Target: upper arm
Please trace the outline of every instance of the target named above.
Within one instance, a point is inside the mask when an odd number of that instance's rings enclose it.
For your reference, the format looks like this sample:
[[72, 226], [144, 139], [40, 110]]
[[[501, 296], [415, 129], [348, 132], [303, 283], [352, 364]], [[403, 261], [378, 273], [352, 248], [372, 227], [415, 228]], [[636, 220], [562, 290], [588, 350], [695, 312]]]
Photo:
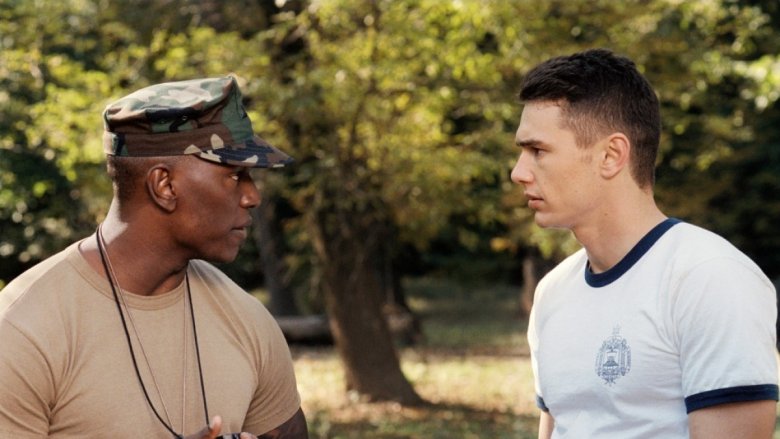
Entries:
[[538, 436], [539, 439], [550, 439], [554, 428], [554, 418], [546, 411], [541, 411], [540, 418]]
[[258, 436], [258, 439], [308, 439], [308, 432], [306, 420], [303, 411], [299, 408], [297, 412], [287, 421], [275, 428], [263, 434]]
[[256, 385], [253, 396], [245, 417], [242, 430], [252, 432], [265, 432], [282, 425], [295, 417], [301, 406], [301, 402], [297, 386], [291, 354], [281, 331], [275, 321], [263, 307], [261, 318], [257, 318], [256, 351]]
[[0, 338], [4, 347], [0, 351], [0, 408], [0, 436], [5, 437], [18, 436], [45, 437], [49, 427], [49, 404], [53, 384], [51, 380], [52, 375], [46, 366], [48, 364], [41, 351], [33, 341], [26, 337], [9, 323], [0, 320]]
[[677, 297], [673, 304], [674, 334], [672, 339], [679, 354], [683, 391], [687, 412], [692, 413], [708, 407], [722, 404], [777, 399], [776, 327], [777, 297], [769, 281], [747, 265], [731, 258], [716, 258], [689, 271], [681, 280]]
[[718, 439], [722, 438], [767, 439], [772, 438], [775, 428], [776, 402], [772, 400], [752, 401], [717, 405], [694, 411], [689, 414], [690, 439]]
[[691, 439], [743, 438], [771, 438], [774, 432], [777, 394], [777, 376], [775, 326], [776, 316], [776, 294], [768, 282], [746, 265], [727, 258], [718, 258], [689, 272], [681, 284], [681, 291], [685, 292], [677, 301], [680, 352], [686, 353], [682, 358], [683, 384]]

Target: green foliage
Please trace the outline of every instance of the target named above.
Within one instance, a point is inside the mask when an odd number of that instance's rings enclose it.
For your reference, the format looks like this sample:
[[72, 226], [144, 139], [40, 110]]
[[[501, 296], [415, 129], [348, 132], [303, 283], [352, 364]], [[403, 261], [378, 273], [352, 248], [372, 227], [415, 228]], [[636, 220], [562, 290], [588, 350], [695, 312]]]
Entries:
[[682, 42], [689, 51], [675, 59], [663, 46], [648, 65], [661, 97], [665, 126], [658, 177], [658, 199], [669, 213], [709, 228], [725, 236], [754, 258], [771, 277], [780, 276], [780, 260], [777, 256], [775, 233], [765, 233], [779, 225], [780, 198], [771, 194], [780, 184], [776, 146], [780, 139], [777, 124], [778, 82], [770, 67], [778, 62], [775, 54], [780, 46], [780, 39], [768, 25], [770, 17], [756, 7], [741, 7], [735, 2], [716, 4], [702, 2], [667, 11], [663, 19], [665, 33], [683, 29]]
[[82, 185], [95, 185], [94, 181], [83, 180], [95, 174], [88, 171], [81, 174], [82, 165], [98, 158], [97, 133], [90, 138], [83, 135], [93, 122], [99, 126], [99, 101], [95, 102], [95, 92], [100, 90], [105, 74], [84, 72], [84, 62], [94, 57], [94, 38], [87, 20], [92, 12], [88, 4], [81, 2], [61, 2], [42, 8], [37, 3], [5, 1], [0, 10], [0, 91], [0, 161], [0, 221], [3, 231], [0, 241], [0, 282], [8, 280], [20, 271], [64, 246], [81, 233], [88, 221], [90, 203], [82, 203], [81, 197], [99, 190], [81, 190]]
[[780, 13], [775, 2], [722, 0], [702, 2], [655, 1], [453, 1], [423, 0], [246, 2], [49, 0], [33, 1], [0, 0], [0, 255], [0, 283], [91, 229], [105, 210], [111, 190], [102, 170], [100, 111], [107, 102], [128, 91], [158, 81], [234, 73], [240, 77], [252, 118], [263, 135], [298, 158], [294, 168], [264, 175], [266, 187], [290, 207], [284, 218], [292, 276], [305, 282], [318, 271], [311, 225], [324, 214], [332, 231], [349, 220], [372, 232], [396, 258], [410, 247], [436, 261], [436, 249], [487, 261], [509, 261], [534, 246], [547, 258], [559, 259], [578, 247], [569, 234], [544, 232], [533, 225], [520, 191], [507, 180], [516, 153], [511, 137], [521, 113], [514, 96], [524, 71], [547, 57], [602, 45], [633, 57], [655, 86], [663, 106], [664, 128], [657, 187], [659, 202], [672, 215], [709, 227], [740, 245], [772, 276], [780, 275], [777, 229], [780, 210], [779, 187], [780, 99]]
[[[409, 2], [378, 2], [374, 8], [349, 8], [337, 2], [326, 3], [312, 16], [297, 17], [310, 45], [311, 58], [296, 64], [297, 95], [287, 97], [274, 120], [294, 119], [299, 125], [312, 124], [310, 132], [318, 137], [290, 146], [302, 159], [302, 167], [311, 166], [309, 187], [315, 189], [330, 184], [341, 198], [321, 201], [307, 189], [291, 194], [301, 210], [311, 207], [311, 201], [326, 203], [352, 203], [373, 206], [379, 222], [389, 219], [401, 226], [401, 237], [423, 249], [453, 214], [472, 214], [474, 223], [479, 219], [481, 209], [490, 210], [495, 205], [470, 196], [476, 187], [494, 184], [502, 169], [488, 152], [496, 153], [498, 142], [482, 143], [479, 133], [457, 134], [454, 118], [483, 117], [478, 110], [482, 96], [468, 94], [467, 88], [496, 87], [499, 79], [490, 65], [492, 54], [481, 53], [477, 44], [482, 35], [477, 25], [482, 15], [477, 4], [458, 10], [452, 5], [437, 1], [421, 3], [417, 9]], [[315, 124], [322, 123], [323, 114], [328, 121], [320, 133]]]

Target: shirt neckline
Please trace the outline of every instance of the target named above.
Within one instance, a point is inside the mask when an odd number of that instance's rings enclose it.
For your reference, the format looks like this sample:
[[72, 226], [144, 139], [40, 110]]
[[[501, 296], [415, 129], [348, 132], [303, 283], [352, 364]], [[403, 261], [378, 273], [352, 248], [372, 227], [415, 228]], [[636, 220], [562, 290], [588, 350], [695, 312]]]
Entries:
[[[125, 292], [124, 295], [127, 304], [130, 308], [144, 310], [153, 310], [166, 308], [180, 302], [184, 296], [185, 288], [185, 283], [183, 279], [182, 282], [171, 290], [162, 294], [150, 296], [146, 296]], [[115, 300], [108, 280], [93, 269], [89, 264], [81, 253], [78, 247], [81, 241], [77, 241], [69, 247], [68, 261], [95, 290], [110, 300]]]
[[643, 255], [647, 253], [652, 246], [672, 227], [682, 221], [676, 218], [667, 218], [652, 229], [614, 266], [608, 270], [601, 273], [593, 273], [590, 268], [590, 261], [586, 263], [584, 274], [586, 283], [591, 287], [598, 288], [606, 286], [617, 280], [639, 261]]

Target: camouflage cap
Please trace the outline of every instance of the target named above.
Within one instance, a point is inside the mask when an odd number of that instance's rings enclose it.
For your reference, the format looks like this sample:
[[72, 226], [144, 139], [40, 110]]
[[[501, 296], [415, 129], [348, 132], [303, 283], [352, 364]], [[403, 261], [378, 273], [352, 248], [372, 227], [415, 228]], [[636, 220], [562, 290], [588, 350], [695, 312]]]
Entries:
[[108, 105], [103, 114], [105, 132], [103, 138], [104, 152], [110, 155], [134, 157], [165, 156], [192, 154], [209, 161], [237, 166], [268, 168], [283, 166], [292, 162], [292, 158], [256, 135], [241, 100], [241, 93], [234, 76], [220, 77], [157, 84], [139, 90]]

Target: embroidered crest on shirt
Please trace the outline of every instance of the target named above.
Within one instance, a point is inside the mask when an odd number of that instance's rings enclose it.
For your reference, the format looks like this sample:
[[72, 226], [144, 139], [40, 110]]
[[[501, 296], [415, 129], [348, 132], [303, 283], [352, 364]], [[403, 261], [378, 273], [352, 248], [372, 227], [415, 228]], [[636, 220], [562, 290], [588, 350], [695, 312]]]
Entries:
[[603, 379], [607, 385], [614, 385], [617, 379], [625, 375], [630, 371], [631, 365], [631, 351], [626, 339], [620, 336], [620, 326], [617, 326], [613, 329], [612, 336], [603, 341], [596, 358], [595, 370], [597, 375]]

